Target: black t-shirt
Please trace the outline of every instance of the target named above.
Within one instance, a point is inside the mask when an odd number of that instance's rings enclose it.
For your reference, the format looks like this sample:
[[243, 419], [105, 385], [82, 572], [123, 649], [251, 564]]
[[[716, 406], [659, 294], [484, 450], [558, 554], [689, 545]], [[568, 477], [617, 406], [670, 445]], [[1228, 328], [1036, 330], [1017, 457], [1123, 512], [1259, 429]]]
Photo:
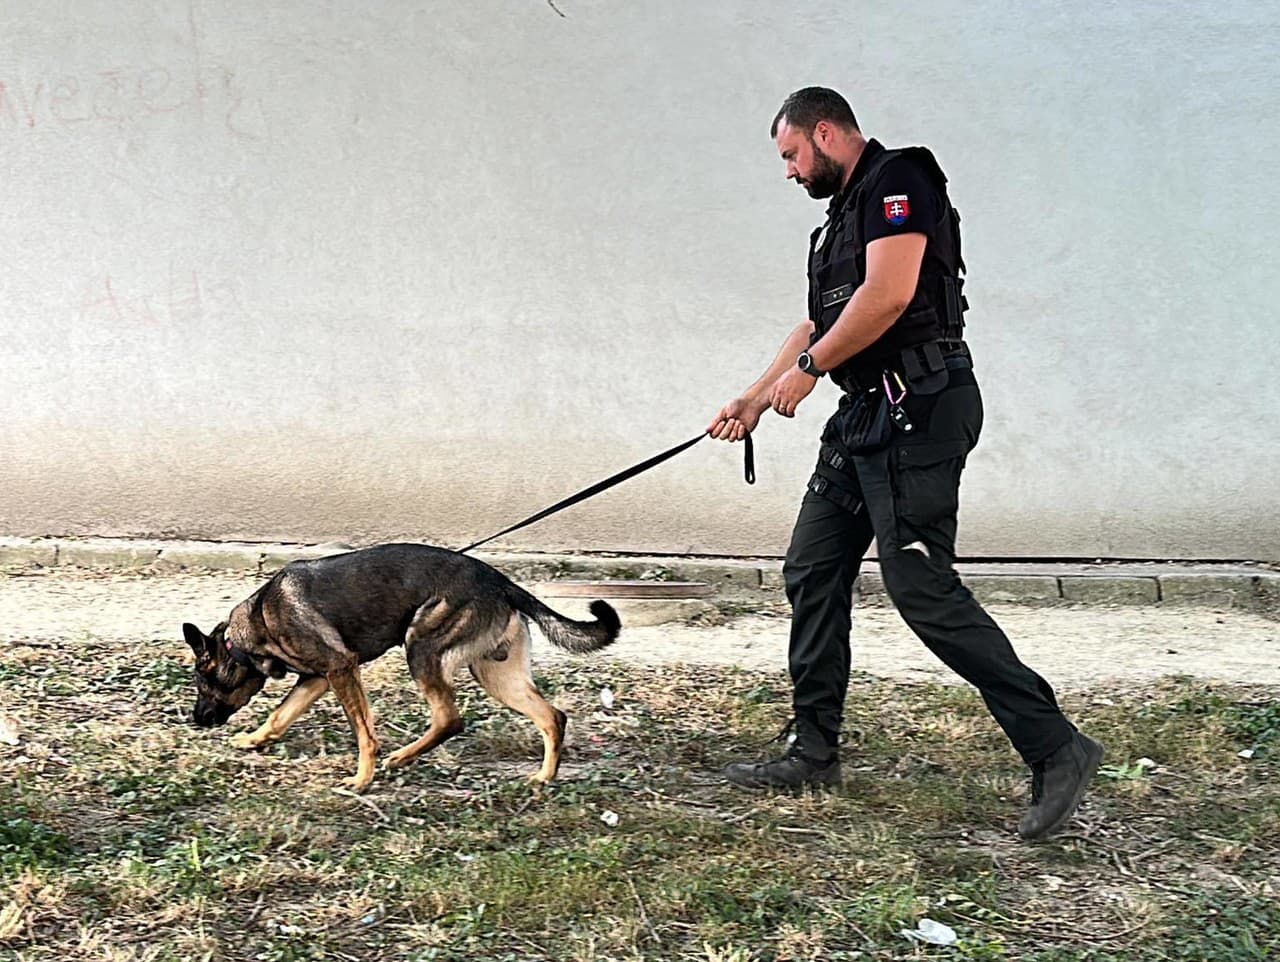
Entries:
[[906, 156], [899, 156], [884, 164], [865, 192], [866, 206], [863, 216], [863, 235], [867, 244], [883, 237], [915, 233], [930, 235], [942, 214], [942, 197], [937, 187], [916, 161]]

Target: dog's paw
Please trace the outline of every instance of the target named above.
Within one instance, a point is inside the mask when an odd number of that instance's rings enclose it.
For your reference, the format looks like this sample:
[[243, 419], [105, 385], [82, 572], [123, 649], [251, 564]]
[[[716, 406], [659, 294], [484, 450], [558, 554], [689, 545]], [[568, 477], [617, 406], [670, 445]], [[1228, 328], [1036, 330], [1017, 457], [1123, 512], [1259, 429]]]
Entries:
[[384, 768], [388, 770], [394, 770], [408, 765], [416, 755], [402, 749], [391, 753], [384, 761]]
[[265, 744], [265, 740], [257, 737], [255, 733], [248, 732], [244, 732], [233, 736], [229, 739], [229, 744], [235, 748], [245, 750], [250, 750], [258, 748]]
[[372, 781], [372, 774], [364, 776], [357, 775], [342, 780], [340, 784], [344, 788], [348, 789], [355, 792], [362, 792], [369, 786]]

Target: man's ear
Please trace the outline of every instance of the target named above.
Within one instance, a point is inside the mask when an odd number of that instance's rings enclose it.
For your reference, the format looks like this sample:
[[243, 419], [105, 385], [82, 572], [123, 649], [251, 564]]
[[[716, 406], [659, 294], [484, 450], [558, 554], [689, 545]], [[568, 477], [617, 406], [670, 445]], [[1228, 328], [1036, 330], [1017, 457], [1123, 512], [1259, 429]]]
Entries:
[[184, 623], [182, 627], [185, 639], [193, 651], [197, 658], [205, 654], [208, 647], [208, 639], [194, 624], [188, 623]]

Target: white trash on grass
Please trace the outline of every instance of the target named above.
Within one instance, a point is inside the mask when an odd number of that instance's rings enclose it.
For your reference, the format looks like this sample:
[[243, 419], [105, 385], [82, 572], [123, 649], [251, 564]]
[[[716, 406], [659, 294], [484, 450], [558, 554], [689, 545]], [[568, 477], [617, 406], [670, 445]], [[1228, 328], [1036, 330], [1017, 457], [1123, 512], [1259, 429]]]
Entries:
[[900, 934], [910, 940], [941, 946], [955, 945], [958, 940], [956, 932], [947, 925], [928, 918], [923, 918], [918, 921], [916, 929], [901, 929]]

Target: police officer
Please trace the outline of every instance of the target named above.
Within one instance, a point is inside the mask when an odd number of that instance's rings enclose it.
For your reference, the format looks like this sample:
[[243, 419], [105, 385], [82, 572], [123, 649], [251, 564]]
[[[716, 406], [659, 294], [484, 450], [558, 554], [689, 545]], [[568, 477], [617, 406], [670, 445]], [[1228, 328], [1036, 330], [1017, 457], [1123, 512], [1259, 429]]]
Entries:
[[960, 474], [983, 425], [982, 401], [962, 332], [965, 307], [958, 215], [948, 200], [945, 176], [927, 148], [890, 149], [863, 137], [848, 102], [834, 90], [812, 87], [795, 91], [782, 105], [770, 129], [787, 174], [815, 198], [831, 198], [825, 223], [810, 239], [809, 320], [794, 328], [764, 375], [718, 413], [707, 430], [715, 438], [736, 442], [754, 429], [766, 409], [790, 418], [822, 377], [829, 376], [845, 393], [825, 428], [815, 471], [802, 501], [783, 568], [792, 611], [789, 663], [793, 684], [793, 738], [781, 757], [763, 763], [731, 763], [724, 774], [744, 787], [791, 789], [839, 783], [838, 741], [849, 674], [852, 587], [863, 556], [874, 536], [885, 588], [907, 624], [944, 663], [978, 689], [991, 713], [1032, 771], [1032, 799], [1018, 829], [1025, 838], [1041, 837], [1059, 828], [1074, 811], [1102, 760], [1103, 749], [1064, 718], [1049, 684], [1019, 660], [1005, 635], [961, 583], [953, 569]]

